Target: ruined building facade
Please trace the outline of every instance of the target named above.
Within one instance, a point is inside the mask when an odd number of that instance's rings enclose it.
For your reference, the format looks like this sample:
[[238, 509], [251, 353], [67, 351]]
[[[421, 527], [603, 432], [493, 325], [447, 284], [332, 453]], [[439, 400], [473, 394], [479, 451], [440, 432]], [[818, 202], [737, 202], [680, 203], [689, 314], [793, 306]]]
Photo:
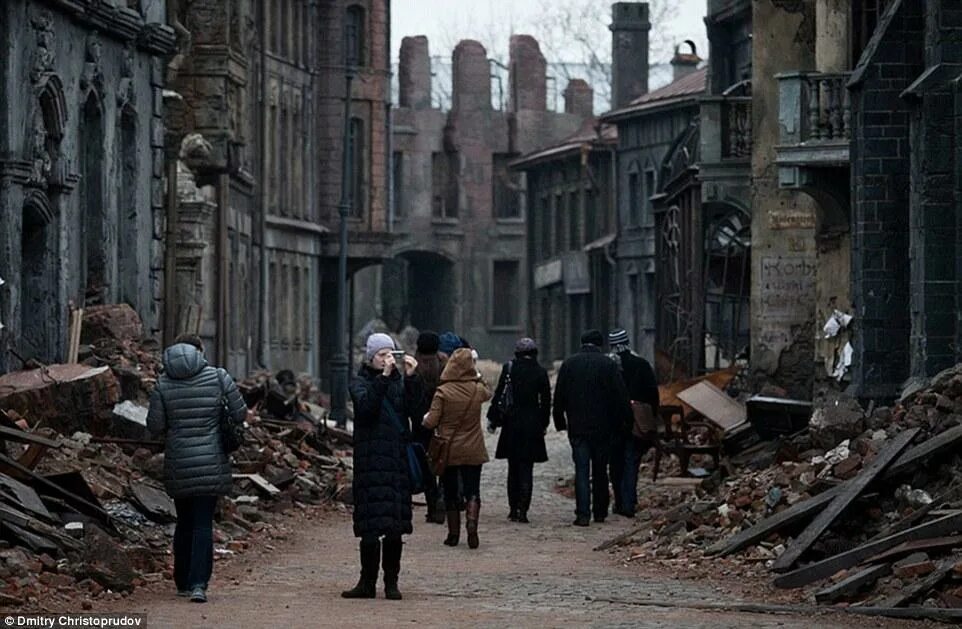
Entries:
[[[896, 0], [815, 0], [790, 4], [773, 1], [754, 3], [755, 45], [753, 60], [754, 199], [753, 244], [766, 252], [753, 260], [752, 362], [755, 373], [782, 385], [834, 380], [861, 398], [884, 399], [896, 396], [908, 378], [929, 376], [959, 360], [960, 323], [959, 206], [958, 100], [953, 87], [959, 75], [957, 63], [962, 56], [962, 15], [955, 3], [938, 0], [911, 2]], [[837, 321], [853, 320], [839, 332], [830, 322], [834, 313]], [[768, 42], [778, 42], [776, 55]]]
[[378, 294], [379, 301], [354, 314], [359, 323], [378, 316], [394, 331], [410, 325], [420, 329], [456, 330], [489, 357], [509, 356], [518, 337], [526, 332], [528, 281], [523, 181], [507, 167], [514, 158], [571, 135], [581, 127], [586, 112], [549, 112], [546, 107], [546, 63], [534, 38], [520, 34], [511, 38], [507, 110], [492, 107], [492, 75], [485, 48], [478, 41], [464, 40], [454, 49], [452, 108], [448, 113], [432, 108], [430, 58], [426, 37], [405, 38], [401, 43], [399, 107], [394, 111], [391, 162], [393, 187], [391, 260], [379, 272], [361, 275], [355, 282], [355, 293]]
[[0, 275], [5, 283], [0, 288], [0, 372], [23, 367], [20, 359], [54, 363], [65, 359], [70, 308], [125, 301], [137, 310], [149, 331], [158, 332], [162, 313], [164, 135], [162, 123], [163, 60], [173, 47], [175, 33], [166, 24], [165, 3], [159, 0], [133, 2], [8, 0], [0, 5], [0, 165]]
[[351, 153], [349, 232], [349, 273], [380, 261], [389, 254], [388, 215], [389, 175], [389, 4], [388, 0], [310, 1], [197, 0], [183, 5], [179, 20], [187, 35], [172, 71], [170, 88], [181, 96], [168, 106], [168, 143], [179, 148], [178, 203], [168, 334], [195, 330], [208, 340], [212, 354], [237, 374], [263, 366], [309, 373], [324, 379], [334, 347], [336, 285], [347, 57], [354, 60], [348, 147]]

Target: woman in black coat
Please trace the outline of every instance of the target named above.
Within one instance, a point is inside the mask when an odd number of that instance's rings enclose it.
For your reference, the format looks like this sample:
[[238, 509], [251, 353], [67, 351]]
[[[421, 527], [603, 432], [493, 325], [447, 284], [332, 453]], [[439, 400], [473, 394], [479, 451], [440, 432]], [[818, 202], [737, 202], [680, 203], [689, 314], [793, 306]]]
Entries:
[[[533, 464], [547, 461], [544, 435], [550, 421], [550, 386], [547, 371], [537, 362], [538, 348], [531, 338], [523, 338], [515, 346], [515, 359], [504, 366], [488, 413], [489, 429], [503, 428], [496, 450], [496, 459], [508, 459], [508, 473], [507, 488], [511, 521], [526, 523], [533, 490]], [[506, 387], [510, 379], [511, 403], [506, 413], [502, 411]]]
[[[402, 376], [392, 354], [395, 344], [389, 335], [375, 334], [368, 338], [366, 350], [367, 361], [351, 384], [350, 391], [354, 406], [354, 474], [352, 487], [354, 500], [353, 523], [354, 533], [360, 540], [361, 577], [356, 587], [341, 594], [346, 598], [374, 598], [380, 561], [383, 566], [386, 599], [402, 599], [397, 587], [402, 549], [401, 535], [413, 533], [411, 488], [407, 465], [406, 444], [412, 438], [407, 419], [421, 400], [420, 380], [415, 373], [417, 363], [411, 356], [405, 356]], [[381, 555], [383, 536], [383, 561]]]

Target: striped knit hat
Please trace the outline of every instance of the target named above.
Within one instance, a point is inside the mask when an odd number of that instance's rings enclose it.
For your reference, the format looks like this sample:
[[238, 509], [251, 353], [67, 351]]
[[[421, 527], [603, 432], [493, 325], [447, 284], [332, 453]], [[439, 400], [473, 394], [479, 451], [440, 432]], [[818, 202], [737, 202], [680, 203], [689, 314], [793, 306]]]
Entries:
[[620, 328], [611, 331], [608, 335], [608, 342], [611, 347], [630, 344], [630, 340], [626, 330]]

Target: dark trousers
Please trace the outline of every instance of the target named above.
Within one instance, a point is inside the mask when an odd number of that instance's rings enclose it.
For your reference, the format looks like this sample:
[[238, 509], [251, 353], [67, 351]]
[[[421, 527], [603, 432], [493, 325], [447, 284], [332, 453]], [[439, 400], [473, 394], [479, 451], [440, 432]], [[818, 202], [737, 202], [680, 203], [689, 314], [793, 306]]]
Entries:
[[575, 468], [576, 516], [588, 518], [592, 511], [596, 519], [607, 517], [609, 503], [608, 472], [607, 468], [611, 446], [611, 437], [606, 434], [569, 436]]
[[174, 578], [177, 589], [182, 591], [199, 587], [206, 589], [212, 574], [213, 564], [213, 518], [218, 498], [214, 496], [197, 496], [174, 499], [177, 517], [174, 538]]
[[458, 466], [448, 466], [445, 470], [442, 478], [446, 508], [452, 511], [458, 508], [461, 495], [467, 500], [473, 498], [480, 499], [480, 487], [481, 465], [460, 465]]
[[625, 513], [635, 513], [637, 506], [637, 488], [639, 469], [642, 456], [652, 446], [650, 442], [627, 435], [614, 439], [611, 451], [610, 468], [611, 482], [615, 498], [615, 510]]
[[530, 505], [533, 485], [533, 462], [509, 459], [508, 466], [507, 487], [509, 507], [512, 512], [518, 511], [527, 512]]

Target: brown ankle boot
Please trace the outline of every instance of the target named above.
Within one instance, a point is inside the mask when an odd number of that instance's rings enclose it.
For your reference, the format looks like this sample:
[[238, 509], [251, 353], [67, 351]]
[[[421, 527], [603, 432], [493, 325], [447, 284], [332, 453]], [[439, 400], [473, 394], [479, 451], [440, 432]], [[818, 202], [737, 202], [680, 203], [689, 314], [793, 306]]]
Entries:
[[480, 500], [477, 496], [468, 500], [466, 507], [466, 529], [468, 537], [468, 544], [469, 548], [474, 549], [478, 548], [479, 544], [478, 531], [478, 525], [480, 505]]
[[448, 534], [443, 543], [449, 546], [457, 546], [459, 542], [460, 532], [460, 511], [456, 510], [448, 510], [446, 513], [448, 528]]

